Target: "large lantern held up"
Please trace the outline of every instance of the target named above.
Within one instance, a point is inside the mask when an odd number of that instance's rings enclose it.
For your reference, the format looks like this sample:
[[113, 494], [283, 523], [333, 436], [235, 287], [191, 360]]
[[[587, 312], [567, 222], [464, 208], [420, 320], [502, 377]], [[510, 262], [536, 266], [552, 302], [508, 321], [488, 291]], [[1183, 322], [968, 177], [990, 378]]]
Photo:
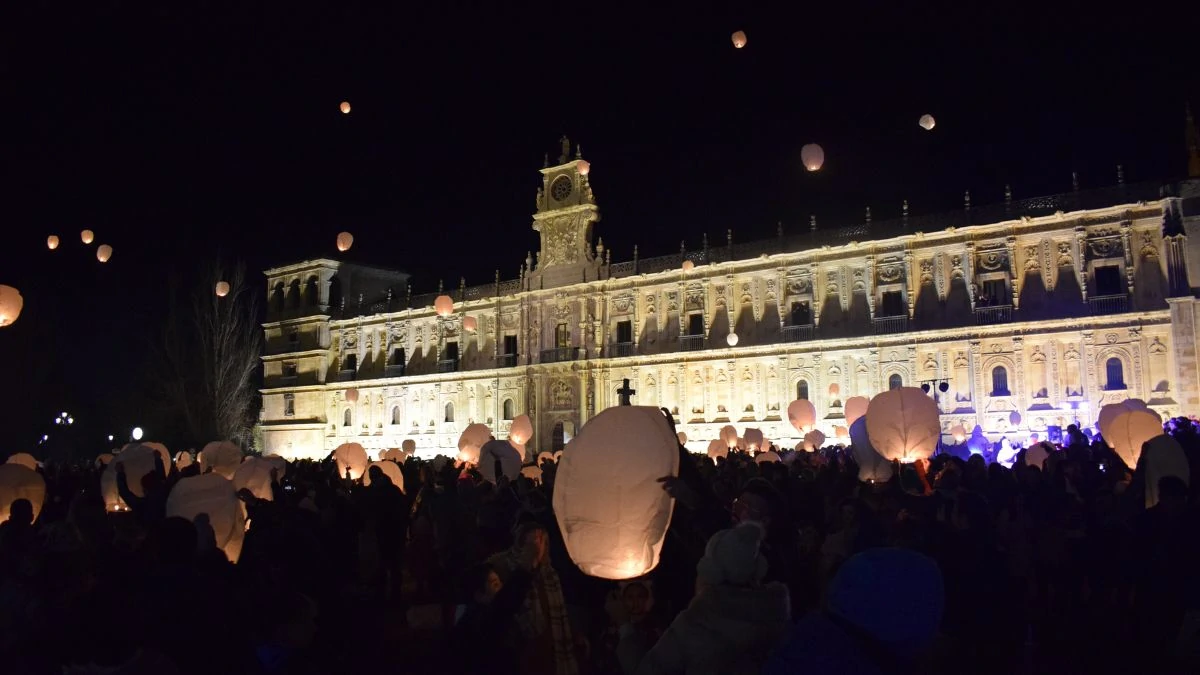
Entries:
[[453, 300], [447, 295], [439, 295], [435, 300], [434, 305], [435, 311], [438, 316], [445, 317], [452, 315], [454, 311], [453, 304]]
[[1161, 419], [1153, 412], [1146, 410], [1127, 410], [1119, 415], [1109, 423], [1108, 432], [1104, 439], [1130, 470], [1135, 469], [1141, 454], [1143, 444], [1155, 437], [1163, 433]]
[[679, 467], [679, 450], [676, 438], [661, 411], [650, 406], [618, 406], [606, 409], [587, 422], [571, 442], [559, 462], [553, 499], [553, 507], [569, 555], [584, 573], [606, 579], [630, 579], [647, 573], [656, 567], [675, 502], [662, 488], [658, 478], [677, 475]]
[[482, 447], [491, 440], [491, 431], [485, 424], [475, 423], [467, 426], [460, 437], [458, 444], [459, 453], [457, 457], [458, 461], [474, 464], [478, 464]]
[[339, 479], [348, 477], [352, 480], [360, 480], [371, 462], [364, 448], [359, 443], [347, 443], [339, 446], [335, 449], [334, 453]]
[[112, 246], [105, 244], [98, 247], [96, 256], [99, 262], [106, 263], [111, 258], [113, 251]]
[[0, 523], [7, 521], [10, 517], [11, 504], [18, 499], [28, 499], [32, 506], [34, 522], [38, 518], [45, 499], [46, 487], [44, 478], [36, 471], [17, 463], [7, 463], [0, 466]]
[[341, 232], [337, 235], [336, 242], [337, 249], [341, 252], [346, 252], [353, 246], [354, 238], [352, 234], [348, 232]]
[[228, 441], [212, 442], [205, 445], [199, 456], [203, 473], [213, 472], [227, 479], [232, 479], [235, 472], [242, 462], [244, 454], [236, 444]]
[[166, 503], [166, 517], [182, 517], [194, 523], [200, 515], [205, 515], [213, 532], [217, 548], [221, 549], [230, 561], [236, 563], [240, 556], [245, 530], [245, 515], [243, 503], [237, 498], [233, 482], [215, 474], [205, 474], [181, 479], [171, 490]]
[[738, 49], [743, 48], [747, 43], [747, 37], [744, 31], [739, 30], [732, 34], [731, 39], [733, 46]]
[[801, 150], [801, 159], [807, 171], [812, 172], [818, 171], [823, 165], [825, 158], [823, 148], [819, 145], [814, 143], [803, 146]]
[[871, 445], [886, 459], [910, 462], [920, 458], [930, 458], [935, 450], [941, 433], [937, 404], [918, 387], [900, 387], [877, 395], [871, 400], [866, 415], [866, 426]]
[[19, 316], [23, 307], [23, 299], [18, 290], [10, 286], [4, 285], [0, 285], [0, 327], [10, 326]]
[[869, 398], [862, 396], [855, 396], [846, 400], [844, 406], [844, 413], [848, 427], [853, 425], [856, 420], [866, 414], [869, 403]]
[[528, 415], [522, 414], [515, 418], [510, 426], [509, 435], [509, 439], [511, 442], [522, 446], [528, 443], [532, 436], [533, 430], [532, 423]]

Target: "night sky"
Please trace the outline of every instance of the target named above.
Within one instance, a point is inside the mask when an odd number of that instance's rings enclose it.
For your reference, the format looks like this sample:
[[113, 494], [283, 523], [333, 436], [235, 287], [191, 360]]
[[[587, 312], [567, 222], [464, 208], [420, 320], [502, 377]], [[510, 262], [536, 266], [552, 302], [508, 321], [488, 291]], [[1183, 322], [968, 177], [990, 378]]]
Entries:
[[[811, 213], [829, 227], [858, 221], [867, 205], [877, 220], [896, 216], [905, 197], [916, 215], [961, 207], [964, 189], [978, 205], [1000, 201], [1007, 182], [1017, 198], [1069, 191], [1073, 169], [1084, 187], [1112, 184], [1120, 162], [1129, 181], [1178, 179], [1185, 170], [1184, 102], [1199, 103], [1195, 13], [1141, 3], [1106, 17], [1094, 2], [1059, 10], [1009, 4], [987, 12], [959, 3], [834, 4], [837, 10], [794, 2], [787, 11], [746, 10], [743, 3], [681, 5], [671, 11], [613, 7], [610, 3], [536, 3], [537, 10], [477, 9], [469, 3], [97, 2], [4, 4], [0, 11], [0, 282], [18, 287], [27, 301], [19, 322], [0, 331], [5, 367], [0, 398], [0, 454], [30, 449], [62, 409], [77, 416], [80, 436], [104, 449], [103, 435], [153, 423], [144, 388], [146, 351], [160, 332], [172, 283], [186, 292], [201, 268], [215, 258], [246, 263], [256, 284], [266, 266], [337, 255], [333, 240], [340, 229], [355, 233], [355, 247], [342, 258], [403, 269], [414, 274], [414, 291], [491, 281], [496, 268], [509, 280], [537, 241], [530, 226], [543, 152], [555, 157], [561, 133], [582, 144], [603, 218], [597, 230], [617, 260], [675, 252], [682, 238], [698, 249], [702, 232], [718, 243], [731, 227], [737, 242], [774, 235], [776, 223], [803, 230]], [[809, 141], [822, 143], [828, 159], [819, 174], [804, 172], [798, 150]], [[78, 236], [86, 226], [116, 251], [103, 267]], [[729, 35], [740, 28], [749, 36], [747, 48], [734, 50]], [[926, 111], [938, 119], [932, 133], [916, 126]], [[49, 233], [63, 238], [59, 251], [46, 250]]]

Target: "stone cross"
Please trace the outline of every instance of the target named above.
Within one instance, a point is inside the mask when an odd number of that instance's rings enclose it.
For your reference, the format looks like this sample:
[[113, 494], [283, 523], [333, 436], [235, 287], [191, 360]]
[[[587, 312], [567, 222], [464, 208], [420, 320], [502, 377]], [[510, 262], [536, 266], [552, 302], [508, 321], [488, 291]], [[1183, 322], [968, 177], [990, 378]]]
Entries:
[[631, 389], [629, 379], [625, 378], [623, 381], [623, 386], [615, 392], [620, 396], [620, 405], [625, 406], [631, 406], [630, 397], [636, 394], [636, 390]]

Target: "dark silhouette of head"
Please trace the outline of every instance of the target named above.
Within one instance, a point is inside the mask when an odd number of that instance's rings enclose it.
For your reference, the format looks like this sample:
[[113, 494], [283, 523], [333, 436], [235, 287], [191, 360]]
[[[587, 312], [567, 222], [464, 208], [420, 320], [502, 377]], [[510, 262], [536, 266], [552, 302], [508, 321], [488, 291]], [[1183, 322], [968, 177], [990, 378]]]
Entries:
[[13, 501], [10, 507], [10, 515], [9, 522], [21, 526], [27, 527], [32, 525], [34, 519], [32, 503], [24, 497]]

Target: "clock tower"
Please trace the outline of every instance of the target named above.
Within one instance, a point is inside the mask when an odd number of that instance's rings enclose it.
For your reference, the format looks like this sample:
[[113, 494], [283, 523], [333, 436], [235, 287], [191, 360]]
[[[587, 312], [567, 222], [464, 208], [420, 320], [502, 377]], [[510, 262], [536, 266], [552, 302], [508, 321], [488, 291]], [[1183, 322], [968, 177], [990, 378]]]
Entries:
[[542, 184], [537, 193], [536, 211], [533, 217], [533, 229], [540, 233], [540, 247], [536, 265], [530, 276], [530, 289], [548, 288], [595, 280], [598, 276], [601, 261], [597, 259], [592, 242], [593, 224], [599, 221], [599, 213], [588, 178], [590, 166], [582, 157], [581, 148], [577, 145], [572, 159], [570, 142], [564, 135], [560, 141], [562, 150], [557, 165], [541, 168]]

